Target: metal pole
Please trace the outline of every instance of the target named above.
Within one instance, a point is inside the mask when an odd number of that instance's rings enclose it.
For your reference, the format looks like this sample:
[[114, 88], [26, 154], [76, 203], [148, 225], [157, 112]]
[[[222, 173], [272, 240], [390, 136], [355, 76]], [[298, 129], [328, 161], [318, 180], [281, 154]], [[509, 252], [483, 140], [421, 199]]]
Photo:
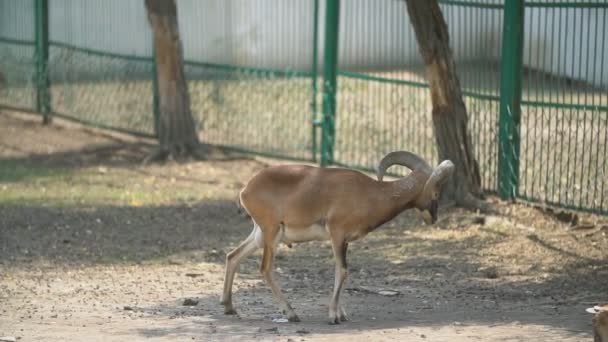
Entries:
[[340, 0], [326, 0], [325, 32], [324, 56], [323, 77], [323, 116], [321, 146], [321, 166], [326, 166], [333, 163], [334, 159], [333, 157], [335, 138], [336, 89], [337, 81], [337, 64], [339, 28], [339, 14]]
[[500, 107], [498, 136], [499, 140], [498, 171], [498, 184], [499, 196], [503, 199], [513, 199], [518, 195], [519, 173], [520, 141], [520, 113], [523, 40], [524, 14], [524, 0], [505, 1], [502, 52], [500, 72]]
[[311, 69], [312, 73], [311, 88], [312, 92], [311, 107], [311, 113], [312, 117], [311, 124], [312, 128], [311, 137], [311, 153], [312, 161], [317, 161], [317, 128], [320, 124], [317, 120], [317, 85], [318, 77], [317, 79], [318, 59], [318, 24], [319, 4], [319, 0], [314, 0], [313, 5], [313, 21], [312, 64]]
[[51, 110], [50, 97], [50, 83], [48, 71], [49, 45], [48, 5], [48, 0], [34, 0], [35, 16], [35, 43], [36, 83], [37, 88], [36, 103], [37, 112], [41, 113], [43, 120], [43, 124], [49, 124], [51, 120], [50, 114]]

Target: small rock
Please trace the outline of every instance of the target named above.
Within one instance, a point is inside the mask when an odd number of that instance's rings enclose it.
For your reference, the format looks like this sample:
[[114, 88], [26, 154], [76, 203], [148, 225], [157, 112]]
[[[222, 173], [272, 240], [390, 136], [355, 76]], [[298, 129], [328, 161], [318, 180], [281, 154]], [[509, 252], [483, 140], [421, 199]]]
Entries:
[[421, 334], [420, 337], [424, 339], [425, 337], [426, 339], [426, 335], [425, 334]]
[[400, 294], [400, 292], [399, 291], [391, 290], [381, 290], [377, 292], [377, 293], [383, 296], [387, 296], [391, 297], [392, 296], [396, 296]]
[[125, 306], [124, 305], [123, 310], [128, 311], [133, 311], [134, 309], [133, 307], [129, 306]]
[[278, 332], [278, 327], [274, 327], [266, 329], [265, 328], [266, 331], [271, 332]]
[[199, 302], [198, 300], [190, 299], [192, 298], [188, 298], [184, 300], [182, 304], [184, 306], [196, 306]]
[[275, 318], [271, 320], [273, 321], [271, 322], [280, 323], [287, 323], [288, 321], [288, 319], [286, 318]]
[[296, 333], [299, 334], [309, 334], [310, 332], [310, 331], [303, 329], [299, 329], [301, 330], [297, 330]]
[[13, 336], [2, 336], [4, 337], [0, 337], [0, 341], [3, 342], [16, 342], [17, 340], [17, 338]]
[[200, 273], [186, 273], [185, 276], [193, 278], [197, 277], [204, 276], [204, 274]]

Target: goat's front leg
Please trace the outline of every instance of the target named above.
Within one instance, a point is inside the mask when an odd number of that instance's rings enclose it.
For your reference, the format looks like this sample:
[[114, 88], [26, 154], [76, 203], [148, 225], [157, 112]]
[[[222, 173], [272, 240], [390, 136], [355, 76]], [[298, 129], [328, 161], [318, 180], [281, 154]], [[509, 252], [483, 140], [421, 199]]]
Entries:
[[333, 294], [329, 306], [329, 324], [338, 324], [342, 321], [346, 321], [347, 317], [342, 305], [339, 302], [339, 297], [345, 280], [347, 276], [347, 268], [346, 257], [348, 245], [344, 239], [344, 237], [340, 235], [341, 236], [332, 236], [332, 247], [335, 259], [335, 278]]
[[284, 296], [278, 285], [273, 281], [272, 274], [272, 268], [274, 253], [274, 249], [276, 242], [276, 235], [278, 232], [278, 227], [276, 232], [267, 230], [263, 231], [264, 237], [264, 244], [262, 262], [260, 270], [266, 282], [271, 289], [273, 296], [278, 303], [282, 311], [286, 314], [289, 321], [292, 322], [299, 322], [300, 320], [293, 309]]

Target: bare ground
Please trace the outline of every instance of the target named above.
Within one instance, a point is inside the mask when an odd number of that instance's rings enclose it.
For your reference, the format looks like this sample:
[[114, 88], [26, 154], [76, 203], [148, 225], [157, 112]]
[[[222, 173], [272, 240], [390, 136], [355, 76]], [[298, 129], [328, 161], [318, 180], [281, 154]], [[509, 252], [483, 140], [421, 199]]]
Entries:
[[[328, 243], [307, 243], [279, 249], [275, 276], [303, 321], [299, 323], [277, 323], [272, 320], [281, 316], [258, 272], [259, 253], [242, 263], [234, 288], [238, 316], [225, 316], [219, 303], [225, 254], [249, 234], [251, 222], [237, 214], [234, 198], [248, 178], [270, 161], [246, 159], [177, 163], [144, 167], [139, 164], [148, 149], [147, 143], [58, 123], [49, 128], [26, 116], [0, 112], [0, 334], [21, 340], [68, 341], [192, 340], [205, 341], [250, 340], [279, 341], [425, 341], [590, 341], [591, 325], [584, 308], [608, 300], [608, 218], [580, 215], [577, 228], [528, 206], [493, 202], [497, 214], [481, 217], [455, 208], [441, 210], [441, 221], [435, 226], [424, 226], [414, 212], [407, 212], [349, 248], [349, 278], [342, 298], [352, 321], [335, 326], [326, 324], [327, 304], [333, 282], [333, 258]], [[380, 290], [393, 290], [394, 296], [379, 295]], [[187, 298], [195, 301], [197, 305], [183, 305]]]

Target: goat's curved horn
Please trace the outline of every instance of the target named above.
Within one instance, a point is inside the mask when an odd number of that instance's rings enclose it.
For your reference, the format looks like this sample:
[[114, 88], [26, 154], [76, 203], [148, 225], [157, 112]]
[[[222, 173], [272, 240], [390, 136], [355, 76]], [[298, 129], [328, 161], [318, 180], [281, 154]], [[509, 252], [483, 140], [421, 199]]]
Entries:
[[405, 166], [414, 171], [421, 171], [427, 174], [431, 174], [433, 170], [423, 159], [416, 155], [410, 152], [406, 151], [395, 151], [389, 153], [380, 161], [377, 172], [378, 181], [382, 181], [385, 171], [391, 166], [395, 164]]
[[455, 166], [450, 160], [445, 160], [439, 164], [432, 172], [429, 178], [426, 183], [423, 191], [426, 192], [431, 190], [436, 189], [445, 183], [450, 175], [453, 171]]

